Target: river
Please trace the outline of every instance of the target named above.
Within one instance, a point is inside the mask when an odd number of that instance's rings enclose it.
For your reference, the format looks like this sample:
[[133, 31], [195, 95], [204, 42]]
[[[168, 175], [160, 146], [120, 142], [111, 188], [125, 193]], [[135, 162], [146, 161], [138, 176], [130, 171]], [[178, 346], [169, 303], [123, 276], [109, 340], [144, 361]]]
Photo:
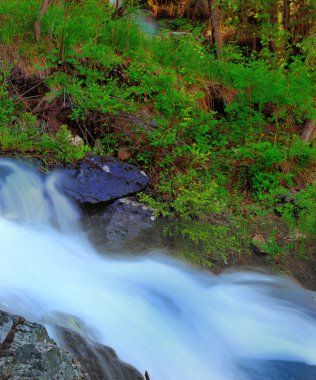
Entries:
[[130, 257], [120, 256], [116, 258], [99, 255], [80, 229], [79, 221], [80, 213], [74, 204], [56, 190], [55, 183], [58, 173], [44, 176], [31, 167], [16, 161], [0, 159], [0, 232], [1, 240], [0, 263], [0, 309], [22, 315], [31, 320], [46, 324], [53, 335], [52, 322], [56, 316], [70, 315], [82, 322], [81, 334], [88, 334], [91, 339], [114, 348], [121, 359], [131, 364], [143, 373], [147, 370], [152, 380], [195, 380], [199, 379], [218, 380], [262, 380], [275, 379], [314, 380], [316, 372], [316, 294], [301, 287], [287, 278], [274, 276], [258, 271], [230, 271], [217, 276], [196, 270], [157, 251], [153, 251], [145, 256]]

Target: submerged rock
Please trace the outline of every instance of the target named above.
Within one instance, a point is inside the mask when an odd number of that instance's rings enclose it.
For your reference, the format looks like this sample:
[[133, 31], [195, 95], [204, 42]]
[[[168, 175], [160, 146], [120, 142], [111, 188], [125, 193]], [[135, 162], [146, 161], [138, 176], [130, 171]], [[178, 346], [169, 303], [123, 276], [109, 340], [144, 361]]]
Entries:
[[0, 379], [21, 380], [21, 379], [30, 380], [36, 379], [41, 380], [55, 380], [59, 379], [70, 380], [81, 380], [85, 379], [81, 366], [77, 359], [66, 351], [58, 348], [53, 340], [49, 337], [45, 328], [39, 324], [30, 322], [21, 317], [0, 311]]
[[148, 176], [143, 172], [136, 168], [135, 166], [106, 157], [95, 156], [86, 159], [78, 163], [63, 170], [58, 183], [57, 184], [58, 188], [77, 201], [81, 203], [89, 203], [108, 202], [137, 192], [141, 190], [148, 184], [149, 180]]
[[249, 380], [316, 380], [316, 366], [311, 365], [301, 362], [281, 360], [254, 360], [250, 361], [248, 360], [241, 364], [241, 368], [247, 373]]

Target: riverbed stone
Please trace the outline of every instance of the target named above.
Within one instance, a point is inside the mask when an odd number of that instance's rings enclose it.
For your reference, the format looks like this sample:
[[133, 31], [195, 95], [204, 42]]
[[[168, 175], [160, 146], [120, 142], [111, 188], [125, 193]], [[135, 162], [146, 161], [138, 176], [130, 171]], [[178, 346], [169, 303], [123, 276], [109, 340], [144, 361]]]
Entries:
[[57, 184], [57, 187], [72, 198], [81, 203], [90, 203], [109, 202], [122, 197], [139, 192], [148, 184], [149, 179], [145, 172], [140, 170], [134, 166], [124, 162], [121, 162], [112, 158], [99, 156], [94, 156], [85, 159], [61, 171], [61, 175]]
[[84, 380], [85, 378], [80, 364], [74, 356], [66, 351], [58, 348], [53, 340], [49, 337], [45, 328], [37, 323], [32, 323], [19, 316], [0, 311], [0, 334], [1, 338], [0, 349], [0, 379], [21, 380], [21, 379], [28, 380], [48, 380], [46, 379], [55, 380], [59, 379], [68, 380]]

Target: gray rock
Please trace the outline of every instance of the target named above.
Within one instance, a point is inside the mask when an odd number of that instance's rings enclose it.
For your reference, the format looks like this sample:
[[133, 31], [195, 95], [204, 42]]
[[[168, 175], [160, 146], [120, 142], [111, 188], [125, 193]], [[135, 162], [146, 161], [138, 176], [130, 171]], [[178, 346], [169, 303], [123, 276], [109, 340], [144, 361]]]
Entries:
[[132, 251], [140, 251], [159, 246], [159, 240], [161, 233], [161, 227], [159, 222], [155, 221], [154, 212], [145, 205], [137, 202], [130, 198], [126, 197], [117, 200], [102, 211], [94, 215], [89, 217], [84, 221], [85, 229], [89, 234], [93, 242], [99, 247], [103, 245], [107, 249], [113, 251], [123, 250]]
[[111, 201], [137, 192], [141, 190], [148, 184], [149, 180], [146, 174], [135, 167], [135, 166], [106, 157], [93, 156], [63, 170], [59, 181], [57, 185], [59, 189], [63, 191], [80, 203], [94, 203]]
[[57, 347], [54, 341], [49, 337], [45, 328], [38, 324], [29, 322], [21, 317], [0, 311], [0, 334], [2, 338], [0, 346], [0, 379], [21, 380], [21, 379], [30, 380], [38, 379], [39, 380], [78, 380], [85, 379], [81, 366], [77, 359], [71, 354]]
[[72, 330], [58, 327], [59, 340], [63, 346], [77, 357], [82, 365], [87, 375], [87, 380], [144, 380], [144, 378], [135, 368], [128, 364], [121, 361], [112, 348], [99, 344], [86, 337], [81, 336], [76, 332]]
[[120, 360], [113, 349], [96, 342], [98, 336], [98, 332], [87, 325], [77, 317], [66, 313], [54, 312], [44, 317], [45, 323], [49, 324], [51, 329], [54, 330], [54, 336], [57, 337], [59, 345], [73, 353], [79, 360], [84, 370], [88, 380], [143, 380], [143, 376], [132, 366]]
[[0, 320], [0, 344], [1, 344], [5, 341], [13, 326], [13, 323], [12, 318], [11, 320], [9, 316], [3, 316], [2, 320]]

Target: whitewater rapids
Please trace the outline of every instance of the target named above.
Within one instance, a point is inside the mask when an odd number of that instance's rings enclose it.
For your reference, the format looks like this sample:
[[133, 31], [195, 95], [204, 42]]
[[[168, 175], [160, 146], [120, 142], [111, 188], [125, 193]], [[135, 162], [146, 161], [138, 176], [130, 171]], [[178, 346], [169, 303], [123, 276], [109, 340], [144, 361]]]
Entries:
[[78, 221], [79, 213], [73, 203], [56, 190], [55, 183], [58, 173], [45, 176], [28, 166], [11, 160], [0, 159], [0, 309], [22, 315], [31, 320], [44, 323], [57, 313], [74, 316], [84, 323], [90, 333], [90, 338], [114, 348], [121, 359], [131, 364], [143, 373], [148, 370], [151, 380], [238, 380], [267, 379], [268, 375], [256, 378], [256, 373], [264, 373], [269, 363], [304, 363], [311, 366], [316, 366], [316, 295], [288, 279], [257, 272], [232, 272], [217, 276], [194, 270], [157, 252], [142, 258], [107, 258], [98, 254], [80, 230]]

